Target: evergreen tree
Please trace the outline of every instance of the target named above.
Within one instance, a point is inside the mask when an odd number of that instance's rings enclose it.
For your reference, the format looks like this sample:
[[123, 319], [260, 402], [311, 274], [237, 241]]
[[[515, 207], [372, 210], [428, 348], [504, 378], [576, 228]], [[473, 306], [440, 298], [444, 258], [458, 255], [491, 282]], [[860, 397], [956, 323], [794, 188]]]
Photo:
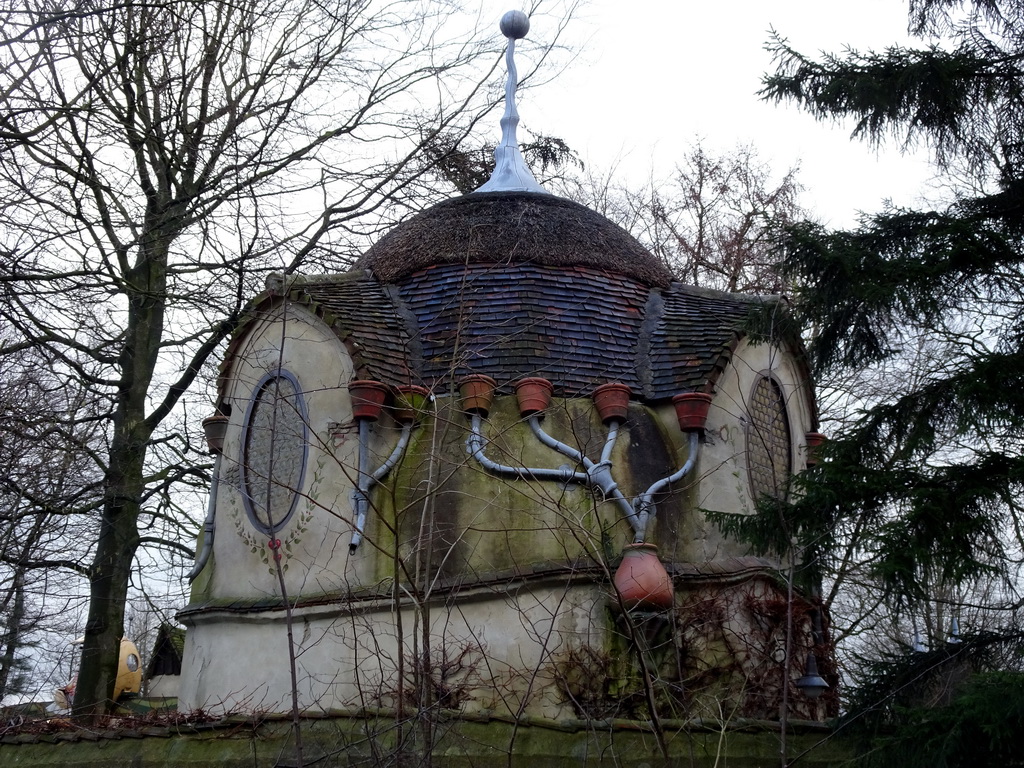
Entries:
[[[911, 0], [910, 30], [923, 46], [808, 58], [779, 38], [772, 41], [778, 70], [764, 80], [764, 98], [797, 103], [819, 119], [854, 120], [854, 137], [876, 143], [888, 140], [929, 148], [948, 195], [945, 202], [927, 211], [890, 207], [863, 219], [853, 231], [830, 231], [812, 222], [786, 227], [782, 245], [784, 275], [799, 287], [794, 298], [798, 318], [813, 335], [808, 349], [817, 377], [855, 374], [862, 385], [867, 371], [885, 376], [883, 385], [848, 391], [857, 411], [825, 451], [826, 460], [799, 478], [793, 503], [773, 506], [740, 527], [762, 546], [784, 551], [795, 532], [815, 578], [835, 576], [856, 560], [873, 580], [887, 610], [914, 613], [926, 601], [941, 602], [955, 618], [964, 591], [995, 576], [1011, 582], [1024, 542], [1024, 347], [1024, 4], [1003, 0]], [[992, 679], [966, 675], [946, 725], [975, 705], [978, 691], [989, 690]], [[897, 678], [873, 675], [867, 711], [901, 691]], [[1019, 599], [1012, 588], [978, 598], [991, 611], [1015, 611]], [[930, 755], [940, 764], [964, 746], [945, 724], [939, 729], [948, 739]], [[1021, 646], [1019, 632], [987, 634], [988, 641]], [[948, 625], [934, 628], [931, 645], [942, 645]], [[971, 664], [971, 673], [993, 666]]]
[[[889, 365], [885, 398], [865, 404], [857, 420], [829, 446], [827, 461], [801, 479], [802, 496], [785, 511], [820, 558], [827, 558], [839, 536], [855, 533], [887, 593], [903, 602], [928, 597], [933, 589], [965, 584], [984, 574], [1007, 569], [1024, 536], [1020, 497], [1024, 478], [1024, 325], [1024, 8], [1017, 3], [982, 0], [961, 12], [961, 2], [918, 0], [911, 4], [911, 30], [924, 38], [941, 31], [954, 45], [829, 56], [813, 62], [776, 39], [777, 73], [765, 79], [764, 97], [796, 102], [820, 118], [855, 118], [855, 135], [876, 142], [893, 135], [908, 144], [927, 142], [942, 173], [962, 180], [945, 207], [923, 211], [890, 208], [864, 219], [855, 231], [830, 231], [810, 222], [786, 228], [783, 269], [799, 287], [795, 298], [800, 318], [813, 332], [810, 353], [818, 375]], [[892, 365], [912, 355], [914, 366]]]
[[860, 764], [872, 768], [910, 768], [1004, 766], [1024, 765], [1019, 743], [1024, 720], [1024, 675], [1017, 660], [1005, 654], [1008, 641], [1021, 642], [1020, 630], [1004, 629], [997, 632], [981, 632], [933, 650], [887, 655], [870, 661], [863, 684], [852, 694], [842, 730], [860, 739]]

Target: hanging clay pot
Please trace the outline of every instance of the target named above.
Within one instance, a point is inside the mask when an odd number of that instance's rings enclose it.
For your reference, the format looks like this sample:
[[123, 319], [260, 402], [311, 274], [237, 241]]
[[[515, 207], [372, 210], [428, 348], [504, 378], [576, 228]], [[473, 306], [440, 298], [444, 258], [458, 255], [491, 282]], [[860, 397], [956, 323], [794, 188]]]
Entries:
[[700, 431], [704, 430], [712, 399], [712, 395], [704, 393], [689, 392], [676, 395], [671, 399], [675, 409], [680, 430], [684, 432]]
[[613, 583], [622, 603], [627, 610], [639, 609], [648, 610], [665, 610], [672, 607], [674, 600], [674, 592], [671, 579], [658, 556], [656, 546], [646, 543], [637, 543], [626, 546], [623, 551], [623, 558], [614, 576]]
[[533, 377], [519, 380], [514, 385], [515, 391], [519, 406], [520, 413], [524, 418], [543, 411], [550, 405], [553, 388], [552, 383], [544, 378]]
[[401, 424], [412, 423], [424, 412], [429, 401], [430, 393], [426, 388], [415, 385], [404, 385], [398, 387], [396, 391], [393, 414], [396, 421]]
[[805, 434], [806, 448], [806, 463], [808, 467], [816, 466], [820, 461], [820, 449], [828, 439], [826, 435], [818, 432], [809, 432]]
[[353, 417], [358, 420], [376, 421], [379, 417], [389, 389], [386, 385], [380, 382], [371, 380], [353, 380], [348, 386], [351, 397]]
[[612, 382], [596, 387], [592, 395], [592, 399], [602, 421], [606, 424], [612, 421], [622, 421], [626, 419], [631, 391], [627, 385]]
[[229, 422], [229, 418], [219, 411], [203, 420], [202, 424], [210, 453], [213, 454], [218, 454], [222, 453], [226, 434]]
[[459, 384], [459, 388], [463, 403], [463, 409], [466, 413], [475, 414], [486, 417], [489, 412], [497, 384], [495, 380], [488, 376], [481, 374], [472, 374], [463, 378]]

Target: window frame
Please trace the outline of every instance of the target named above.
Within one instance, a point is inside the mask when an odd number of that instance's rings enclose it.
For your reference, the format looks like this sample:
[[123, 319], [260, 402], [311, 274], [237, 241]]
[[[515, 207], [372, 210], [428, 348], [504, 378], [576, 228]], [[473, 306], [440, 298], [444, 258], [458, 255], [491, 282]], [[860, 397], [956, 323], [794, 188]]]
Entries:
[[[755, 504], [764, 496], [776, 501], [785, 501], [788, 495], [790, 480], [795, 473], [793, 423], [789, 412], [788, 401], [784, 384], [771, 370], [765, 370], [758, 373], [748, 393], [746, 404], [747, 417], [745, 427], [745, 444], [747, 476], [751, 497]], [[754, 403], [758, 388], [764, 382], [768, 382], [773, 394], [777, 395], [777, 402], [780, 407], [779, 412], [785, 427], [786, 439], [784, 477], [775, 477], [774, 489], [770, 490], [759, 487], [754, 466], [754, 446], [759, 445], [772, 465], [772, 475], [776, 473], [772, 455], [763, 441], [757, 441], [755, 437], [761, 433], [761, 425], [755, 422], [755, 414]]]
[[[287, 369], [281, 368], [264, 374], [253, 389], [248, 401], [243, 424], [239, 452], [240, 478], [240, 489], [246, 514], [254, 528], [268, 536], [272, 536], [282, 529], [289, 521], [297, 508], [305, 478], [309, 452], [309, 440], [308, 409], [297, 377]], [[284, 379], [293, 387], [294, 395], [288, 398], [293, 399], [302, 423], [300, 467], [295, 485], [291, 490], [291, 498], [287, 511], [279, 520], [275, 519], [273, 525], [267, 525], [260, 517], [257, 511], [263, 505], [258, 505], [252, 497], [249, 488], [249, 446], [253, 417], [260, 402], [260, 396], [270, 388], [276, 379]]]

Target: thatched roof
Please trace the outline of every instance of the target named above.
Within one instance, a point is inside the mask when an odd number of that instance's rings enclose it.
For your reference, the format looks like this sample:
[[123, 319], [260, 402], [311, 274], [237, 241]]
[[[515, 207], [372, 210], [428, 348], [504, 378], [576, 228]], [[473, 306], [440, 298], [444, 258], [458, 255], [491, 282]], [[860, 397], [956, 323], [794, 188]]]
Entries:
[[391, 283], [428, 266], [447, 264], [524, 264], [554, 267], [592, 267], [632, 278], [650, 286], [666, 288], [672, 280], [669, 271], [631, 235], [599, 214], [577, 203], [556, 196], [527, 193], [475, 193], [441, 203], [400, 224], [378, 241], [357, 263], [356, 267], [369, 270], [382, 282]]

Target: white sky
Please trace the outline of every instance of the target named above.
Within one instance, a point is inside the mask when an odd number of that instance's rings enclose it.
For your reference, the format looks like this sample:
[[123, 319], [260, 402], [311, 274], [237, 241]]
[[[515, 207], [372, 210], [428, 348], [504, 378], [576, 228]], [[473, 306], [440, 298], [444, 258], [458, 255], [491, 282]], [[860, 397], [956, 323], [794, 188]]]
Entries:
[[522, 94], [519, 105], [523, 127], [564, 139], [595, 170], [618, 164], [619, 176], [644, 181], [652, 168], [666, 173], [698, 136], [711, 150], [724, 150], [750, 142], [778, 173], [799, 161], [799, 178], [807, 189], [803, 202], [816, 217], [836, 227], [853, 225], [857, 211], [877, 211], [885, 197], [902, 204], [914, 204], [932, 176], [923, 153], [904, 157], [893, 144], [878, 152], [863, 143], [850, 141], [851, 126], [820, 123], [795, 107], [764, 103], [756, 96], [762, 74], [774, 69], [764, 46], [773, 27], [802, 53], [841, 52], [845, 44], [866, 51], [906, 40], [907, 8], [900, 0], [797, 0], [710, 2], [647, 0], [620, 0], [588, 0], [569, 29], [569, 39], [580, 51], [578, 58], [552, 82]]

